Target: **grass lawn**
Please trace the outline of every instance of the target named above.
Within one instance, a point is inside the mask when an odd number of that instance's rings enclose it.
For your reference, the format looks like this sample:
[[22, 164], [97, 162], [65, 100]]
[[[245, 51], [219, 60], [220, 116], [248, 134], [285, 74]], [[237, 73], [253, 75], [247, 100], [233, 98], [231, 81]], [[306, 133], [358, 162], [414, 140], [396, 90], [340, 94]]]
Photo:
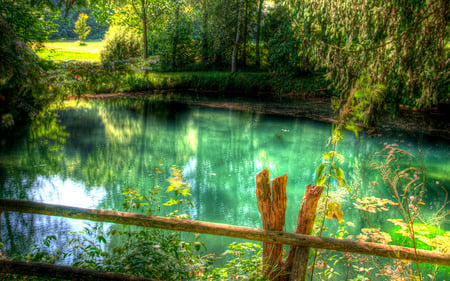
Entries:
[[81, 46], [78, 41], [60, 41], [56, 42], [50, 42], [44, 43], [44, 48], [36, 53], [40, 58], [48, 60], [71, 60], [94, 61], [100, 61], [100, 51], [103, 46], [103, 41], [92, 41], [84, 42], [85, 45]]

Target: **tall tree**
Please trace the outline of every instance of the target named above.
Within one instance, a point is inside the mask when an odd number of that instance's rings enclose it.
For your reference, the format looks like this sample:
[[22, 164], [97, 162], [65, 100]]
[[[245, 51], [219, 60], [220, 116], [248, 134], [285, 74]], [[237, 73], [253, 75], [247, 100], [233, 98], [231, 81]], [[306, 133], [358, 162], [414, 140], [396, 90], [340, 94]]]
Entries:
[[237, 8], [238, 14], [237, 12], [236, 31], [236, 36], [233, 48], [233, 50], [231, 62], [231, 73], [235, 73], [237, 70], [237, 60], [239, 44], [240, 34], [240, 29], [242, 13], [243, 5], [243, 1], [245, 0], [238, 0], [237, 4]]
[[172, 69], [175, 69], [176, 65], [176, 60], [178, 48], [179, 35], [180, 15], [180, 3], [177, 1], [175, 4], [174, 23], [174, 30], [172, 36], [172, 46], [171, 65]]
[[257, 16], [256, 35], [256, 47], [255, 45], [256, 51], [256, 66], [259, 68], [261, 64], [260, 48], [261, 28], [262, 15], [262, 11], [264, 0], [259, 0], [258, 11]]
[[136, 14], [138, 15], [142, 22], [142, 39], [144, 48], [143, 49], [143, 57], [146, 59], [148, 56], [148, 25], [149, 21], [156, 21], [164, 12], [167, 7], [163, 1], [165, 0], [127, 0], [132, 6]]
[[208, 63], [209, 59], [209, 50], [208, 50], [210, 46], [209, 39], [210, 38], [209, 33], [209, 19], [210, 15], [209, 10], [209, 4], [208, 6], [209, 1], [205, 0], [202, 0], [200, 11], [201, 11], [201, 25], [200, 23], [201, 29], [201, 59], [203, 64], [204, 64]]
[[243, 40], [243, 45], [242, 64], [245, 69], [247, 62], [247, 48], [248, 34], [249, 14], [248, 9], [249, 11], [249, 0], [245, 0], [244, 3], [244, 21]]

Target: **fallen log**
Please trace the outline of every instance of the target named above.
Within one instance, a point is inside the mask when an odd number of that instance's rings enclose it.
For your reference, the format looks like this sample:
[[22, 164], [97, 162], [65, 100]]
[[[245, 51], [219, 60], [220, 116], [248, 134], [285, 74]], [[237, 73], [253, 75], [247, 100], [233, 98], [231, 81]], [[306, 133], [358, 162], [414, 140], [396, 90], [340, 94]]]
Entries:
[[257, 241], [267, 242], [275, 244], [286, 244], [296, 246], [304, 246], [313, 248], [355, 253], [406, 260], [416, 261], [422, 263], [426, 263], [450, 266], [450, 254], [410, 248], [398, 246], [323, 237], [311, 236], [302, 234], [290, 233], [253, 228], [206, 222], [154, 216], [107, 210], [80, 208], [54, 204], [50, 204], [10, 199], [0, 199], [0, 210], [47, 215], [95, 221], [106, 222], [173, 230], [240, 238]]

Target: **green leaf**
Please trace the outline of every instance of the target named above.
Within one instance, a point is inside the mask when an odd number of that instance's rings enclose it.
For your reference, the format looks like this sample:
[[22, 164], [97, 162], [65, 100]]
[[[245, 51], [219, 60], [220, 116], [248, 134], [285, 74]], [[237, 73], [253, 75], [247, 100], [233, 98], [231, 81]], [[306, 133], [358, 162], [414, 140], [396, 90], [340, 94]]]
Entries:
[[351, 189], [348, 185], [344, 179], [342, 179], [342, 185], [346, 188], [349, 193], [351, 193]]
[[328, 159], [332, 157], [335, 153], [334, 151], [332, 151], [324, 153], [323, 157], [322, 155], [323, 159]]
[[169, 206], [176, 205], [180, 202], [179, 201], [172, 198], [171, 197], [170, 201], [167, 202], [162, 205]]
[[187, 197], [185, 196], [191, 195], [193, 195], [189, 193], [190, 189], [189, 188], [185, 188], [185, 189], [180, 190], [180, 192], [183, 196]]
[[360, 137], [359, 136], [359, 131], [363, 131], [361, 130], [363, 129], [353, 124], [347, 124], [346, 126], [345, 124], [345, 129], [346, 129], [353, 132], [356, 138]]
[[335, 169], [336, 175], [338, 179], [341, 178], [339, 179], [344, 179], [345, 175], [343, 170], [341, 168], [337, 167]]
[[344, 156], [340, 154], [335, 152], [336, 151], [332, 151], [324, 153], [323, 158], [325, 160], [333, 157], [338, 159], [338, 161], [341, 165], [343, 163], [345, 158]]
[[325, 181], [328, 178], [324, 177], [324, 173], [326, 166], [326, 165], [322, 163], [317, 169], [316, 180], [316, 186], [322, 186]]

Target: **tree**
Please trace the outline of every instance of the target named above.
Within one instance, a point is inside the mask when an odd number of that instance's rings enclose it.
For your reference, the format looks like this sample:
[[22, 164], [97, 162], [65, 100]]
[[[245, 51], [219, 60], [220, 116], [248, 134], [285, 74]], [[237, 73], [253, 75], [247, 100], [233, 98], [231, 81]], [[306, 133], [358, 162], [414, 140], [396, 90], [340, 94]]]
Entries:
[[38, 5], [32, 1], [20, 0], [2, 0], [0, 3], [0, 18], [4, 20], [12, 30], [20, 39], [26, 43], [32, 42], [37, 43], [45, 42], [48, 38], [49, 34], [56, 32], [56, 25], [52, 22], [58, 16], [53, 6]]
[[57, 28], [58, 32], [50, 35], [49, 38], [50, 40], [65, 39], [78, 39], [78, 36], [74, 33], [75, 23], [78, 18], [80, 13], [84, 13], [88, 15], [88, 19], [86, 24], [91, 27], [91, 31], [88, 36], [88, 38], [93, 39], [104, 39], [105, 34], [109, 27], [109, 24], [101, 19], [102, 15], [88, 8], [84, 7], [80, 7], [75, 10], [70, 10], [65, 17], [60, 17], [53, 22], [58, 26]]
[[0, 18], [0, 115], [1, 119], [0, 124], [0, 130], [7, 129], [37, 115], [39, 111], [53, 100], [57, 91], [50, 86], [50, 82], [46, 78], [46, 74], [39, 63], [39, 59], [27, 45], [17, 35], [7, 22]]
[[238, 3], [238, 12], [236, 24], [236, 35], [235, 42], [233, 48], [232, 58], [231, 61], [232, 61], [231, 66], [231, 73], [235, 73], [237, 70], [237, 59], [238, 51], [240, 36], [240, 29], [242, 13], [243, 5], [243, 0], [239, 0]]
[[401, 103], [424, 108], [443, 103], [449, 103], [449, 44], [450, 32], [448, 21], [449, 2], [445, 0], [418, 0], [414, 1], [380, 0], [361, 0], [356, 6], [352, 0], [334, 1], [316, 0], [306, 1], [296, 0], [290, 2], [290, 11], [294, 13], [295, 20], [296, 35], [301, 41], [300, 54], [309, 58], [310, 63], [327, 70], [329, 79], [345, 99], [362, 75], [368, 74], [373, 85], [382, 84], [386, 86], [383, 104], [393, 105], [395, 110]]
[[165, 4], [164, 0], [127, 0], [132, 6], [136, 14], [141, 20], [142, 36], [143, 46], [143, 57], [146, 59], [148, 56], [148, 28], [149, 22], [153, 22], [157, 20], [166, 10], [167, 6]]
[[[58, 88], [54, 85], [51, 77], [45, 69], [46, 64], [36, 56], [29, 46], [35, 46], [47, 40], [48, 36], [54, 29], [53, 21], [57, 15], [56, 11], [64, 6], [67, 12], [76, 1], [70, 0], [55, 0], [51, 1], [31, 0], [1, 0], [0, 5], [0, 113], [1, 118], [0, 131], [7, 130], [12, 127], [35, 117], [61, 95]], [[85, 1], [77, 1], [82, 5]]]
[[80, 14], [77, 21], [75, 23], [75, 27], [74, 32], [79, 36], [79, 40], [82, 41], [86, 40], [87, 36], [90, 32], [91, 31], [91, 27], [87, 25], [88, 15], [83, 13], [80, 13]]
[[295, 38], [295, 33], [292, 26], [292, 18], [287, 7], [278, 4], [271, 8], [263, 27], [263, 37], [267, 44], [268, 50], [267, 59], [271, 70], [284, 75], [294, 75], [305, 69], [300, 69], [298, 52], [300, 45], [298, 38]]
[[258, 10], [257, 17], [256, 36], [256, 66], [259, 68], [261, 64], [260, 47], [261, 27], [262, 15], [262, 9], [264, 0], [259, 0]]

